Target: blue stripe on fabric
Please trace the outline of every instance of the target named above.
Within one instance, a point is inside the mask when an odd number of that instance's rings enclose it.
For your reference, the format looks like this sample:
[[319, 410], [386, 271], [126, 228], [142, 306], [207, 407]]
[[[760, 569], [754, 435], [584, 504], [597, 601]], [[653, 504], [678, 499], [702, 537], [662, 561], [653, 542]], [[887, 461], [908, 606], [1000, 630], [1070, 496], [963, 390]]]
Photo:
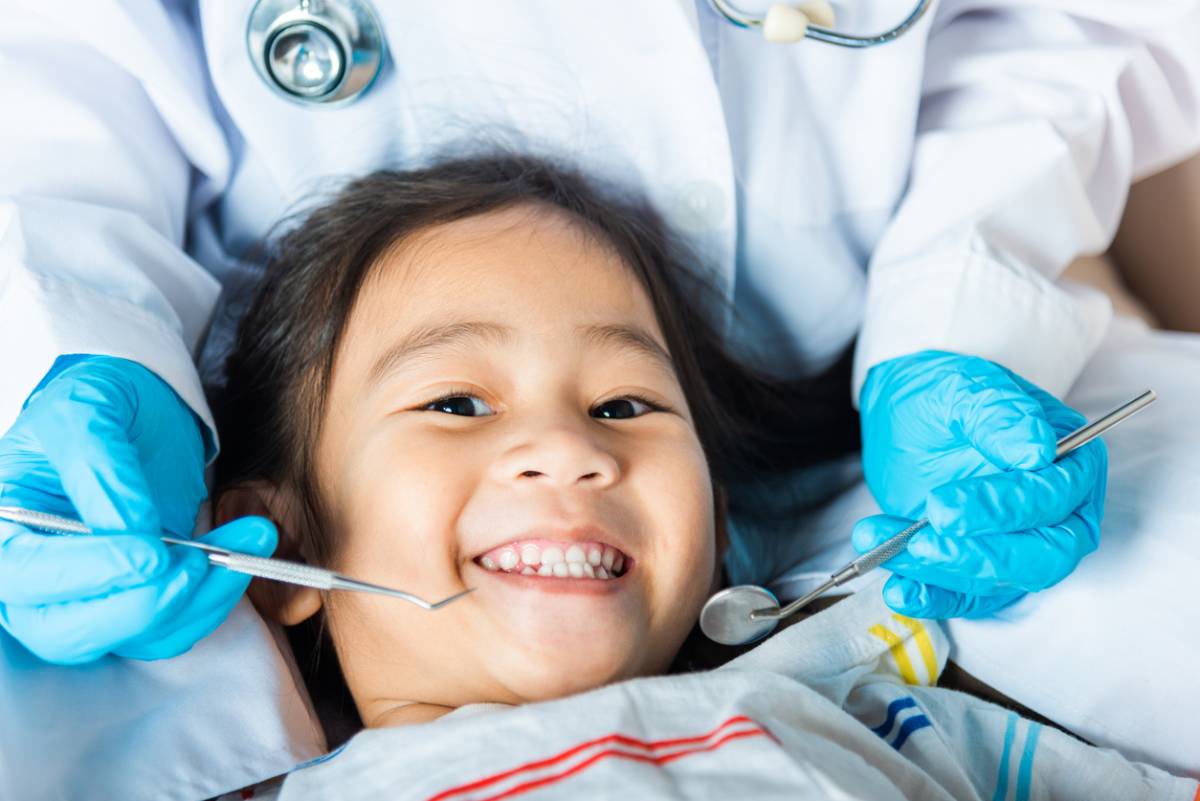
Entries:
[[294, 767], [289, 772], [301, 770], [327, 761], [339, 755], [349, 744], [348, 740], [330, 752], [319, 756], [299, 764]]
[[1021, 759], [1019, 766], [1016, 790], [1016, 801], [1028, 801], [1031, 783], [1033, 763], [1039, 735], [1042, 728], [1040, 724], [1032, 723], [1027, 732]]
[[924, 714], [917, 714], [906, 719], [900, 727], [898, 735], [892, 743], [892, 747], [898, 751], [903, 747], [910, 735], [914, 732], [924, 728], [933, 726], [931, 722]]
[[917, 705], [915, 701], [912, 697], [904, 697], [896, 700], [890, 703], [887, 709], [885, 721], [881, 725], [870, 729], [880, 737], [885, 737], [891, 729], [899, 712]]
[[999, 768], [996, 787], [991, 801], [1004, 801], [1007, 795], [1009, 766], [1009, 756], [1013, 743], [1018, 715], [1010, 711], [1007, 721], [1003, 745], [1003, 750]]

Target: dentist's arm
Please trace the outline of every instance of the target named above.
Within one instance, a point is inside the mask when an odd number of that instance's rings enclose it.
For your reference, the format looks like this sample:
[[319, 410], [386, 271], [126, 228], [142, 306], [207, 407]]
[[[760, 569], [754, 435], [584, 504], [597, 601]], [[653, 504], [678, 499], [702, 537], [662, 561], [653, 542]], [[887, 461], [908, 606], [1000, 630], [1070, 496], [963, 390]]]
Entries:
[[[78, 664], [110, 653], [149, 658], [178, 654], [221, 622], [246, 585], [200, 559], [165, 548], [155, 534], [189, 535], [204, 491], [203, 470], [217, 443], [192, 358], [220, 290], [215, 280], [181, 250], [190, 201], [217, 192], [229, 167], [227, 145], [208, 104], [199, 48], [175, 4], [139, 4], [136, 11], [114, 2], [47, 3], [30, 0], [7, 7], [0, 30], [0, 86], [5, 121], [0, 136], [0, 382], [0, 467], [0, 503], [76, 515], [104, 534], [90, 539], [46, 536], [17, 525], [0, 524], [0, 625], [37, 654], [50, 661]], [[261, 552], [274, 546], [272, 536], [241, 528], [212, 535], [227, 545]]]
[[888, 601], [907, 614], [936, 617], [987, 614], [1024, 594], [1059, 582], [1098, 543], [1107, 457], [1098, 441], [1051, 465], [1054, 443], [1077, 419], [1060, 401], [1098, 345], [1112, 313], [1105, 297], [1056, 285], [1054, 278], [1076, 255], [1103, 251], [1114, 234], [1131, 181], [1188, 154], [1200, 141], [1200, 59], [1196, 2], [975, 2], [944, 0], [933, 22], [909, 189], [871, 260], [865, 320], [857, 347], [854, 387], [863, 414], [864, 464], [869, 485], [888, 516], [860, 522], [854, 545], [865, 550], [901, 528], [903, 519], [929, 515], [933, 527], [889, 565], [897, 574], [885, 590]]

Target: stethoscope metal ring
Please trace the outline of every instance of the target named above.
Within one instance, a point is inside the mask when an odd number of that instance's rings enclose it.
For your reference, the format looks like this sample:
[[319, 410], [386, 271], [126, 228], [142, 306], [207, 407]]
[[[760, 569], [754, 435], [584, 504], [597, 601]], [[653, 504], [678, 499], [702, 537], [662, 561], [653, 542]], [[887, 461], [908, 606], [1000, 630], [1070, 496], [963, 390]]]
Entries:
[[274, 92], [292, 101], [315, 107], [334, 107], [353, 101], [370, 87], [382, 68], [385, 54], [385, 42], [380, 25], [369, 3], [362, 0], [257, 0], [249, 17], [246, 37], [250, 58], [260, 76]]
[[[892, 28], [874, 36], [858, 36], [812, 25], [808, 26], [805, 37], [835, 45], [852, 48], [868, 48], [888, 43], [898, 38], [908, 31], [921, 19], [932, 4], [934, 0], [918, 0], [917, 4], [907, 18]], [[738, 27], [750, 29], [763, 27], [764, 17], [744, 14], [725, 0], [708, 0], [710, 6], [728, 22]]]

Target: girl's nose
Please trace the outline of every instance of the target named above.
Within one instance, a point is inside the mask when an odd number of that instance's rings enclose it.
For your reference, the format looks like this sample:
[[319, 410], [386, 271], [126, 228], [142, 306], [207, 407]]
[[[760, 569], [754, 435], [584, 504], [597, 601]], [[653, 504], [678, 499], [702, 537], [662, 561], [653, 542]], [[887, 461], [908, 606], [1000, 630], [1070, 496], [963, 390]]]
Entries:
[[507, 451], [495, 464], [493, 474], [497, 480], [503, 481], [551, 484], [564, 487], [573, 486], [598, 489], [613, 485], [619, 478], [620, 470], [615, 458], [581, 433], [561, 428], [552, 430], [543, 430]]

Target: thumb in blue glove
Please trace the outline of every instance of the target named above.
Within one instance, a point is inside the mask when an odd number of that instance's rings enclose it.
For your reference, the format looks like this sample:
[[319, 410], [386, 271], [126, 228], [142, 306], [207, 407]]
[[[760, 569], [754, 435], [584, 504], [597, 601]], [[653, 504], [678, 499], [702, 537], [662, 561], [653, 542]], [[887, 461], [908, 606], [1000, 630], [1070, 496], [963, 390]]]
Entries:
[[[245, 592], [252, 577], [231, 571], [219, 566], [212, 566], [198, 578], [194, 589], [180, 608], [169, 617], [112, 650], [119, 656], [147, 660], [169, 658], [185, 652], [220, 626]], [[265, 557], [275, 552], [278, 540], [277, 530], [270, 520], [260, 517], [245, 517], [233, 521], [201, 537], [197, 540], [234, 551]], [[172, 546], [172, 550], [191, 550], [178, 546]]]

